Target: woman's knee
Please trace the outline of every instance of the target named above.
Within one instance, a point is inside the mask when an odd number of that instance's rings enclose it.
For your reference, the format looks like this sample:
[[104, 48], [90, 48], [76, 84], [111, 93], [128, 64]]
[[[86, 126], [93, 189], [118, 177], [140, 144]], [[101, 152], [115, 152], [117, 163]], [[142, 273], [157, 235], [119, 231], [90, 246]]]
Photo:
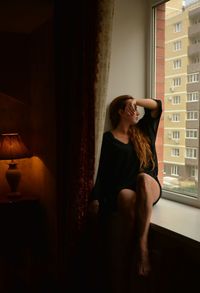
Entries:
[[156, 200], [160, 193], [160, 188], [158, 182], [156, 182], [156, 180], [149, 175], [145, 173], [139, 173], [137, 177], [137, 191], [139, 195], [138, 198], [139, 199], [143, 202], [143, 201], [148, 202], [151, 204]]
[[129, 189], [123, 189], [119, 192], [118, 197], [118, 204], [119, 210], [124, 211], [122, 212], [127, 212], [131, 214], [134, 212], [136, 200], [136, 192], [133, 191]]
[[145, 189], [149, 188], [147, 187], [150, 186], [150, 179], [148, 174], [144, 173], [139, 173], [137, 177], [137, 188], [138, 190], [146, 188]]

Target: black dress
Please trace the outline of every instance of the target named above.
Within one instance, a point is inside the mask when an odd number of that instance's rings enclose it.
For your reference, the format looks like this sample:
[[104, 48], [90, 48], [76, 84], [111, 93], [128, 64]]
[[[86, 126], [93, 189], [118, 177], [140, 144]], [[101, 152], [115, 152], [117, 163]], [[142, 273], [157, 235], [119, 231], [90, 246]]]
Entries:
[[[126, 144], [120, 141], [113, 136], [112, 132], [108, 131], [104, 133], [103, 138], [99, 164], [96, 181], [91, 193], [90, 200], [98, 199], [100, 206], [100, 211], [113, 211], [117, 210], [117, 196], [120, 190], [126, 188], [136, 191], [136, 179], [139, 172], [139, 160], [131, 142]], [[138, 125], [142, 131], [146, 133], [150, 139], [153, 157], [155, 164], [155, 168], [152, 170], [151, 166], [143, 171], [150, 175], [159, 182], [157, 177], [158, 173], [158, 164], [155, 143], [158, 127], [162, 111], [162, 105], [161, 100], [155, 100], [159, 106], [159, 111], [156, 118], [151, 117], [151, 110], [145, 108], [145, 113], [138, 123]]]

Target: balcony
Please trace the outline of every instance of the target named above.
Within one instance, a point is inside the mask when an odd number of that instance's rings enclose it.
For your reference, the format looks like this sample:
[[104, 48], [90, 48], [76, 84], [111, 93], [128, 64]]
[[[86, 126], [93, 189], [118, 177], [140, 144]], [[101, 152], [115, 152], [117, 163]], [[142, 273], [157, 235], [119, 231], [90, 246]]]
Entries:
[[187, 91], [187, 92], [191, 92], [200, 91], [200, 83], [198, 82], [194, 83], [187, 83], [186, 87]]
[[198, 24], [191, 25], [188, 29], [188, 33], [189, 37], [195, 35], [200, 35], [200, 23], [196, 23]]
[[187, 67], [187, 71], [188, 73], [192, 73], [199, 72], [200, 70], [200, 62], [198, 63], [189, 64]]
[[193, 165], [198, 166], [198, 160], [196, 159], [189, 158], [185, 158], [185, 165], [195, 166]]
[[[200, 13], [200, 7], [197, 6], [198, 8], [190, 10], [189, 13], [189, 17], [190, 19], [199, 15]], [[199, 5], [199, 3], [195, 3], [198, 5]]]
[[193, 44], [188, 47], [188, 56], [197, 55], [200, 53], [200, 44], [199, 43], [197, 44]]
[[198, 148], [198, 138], [196, 139], [186, 138], [185, 141], [185, 146], [188, 147], [193, 147]]

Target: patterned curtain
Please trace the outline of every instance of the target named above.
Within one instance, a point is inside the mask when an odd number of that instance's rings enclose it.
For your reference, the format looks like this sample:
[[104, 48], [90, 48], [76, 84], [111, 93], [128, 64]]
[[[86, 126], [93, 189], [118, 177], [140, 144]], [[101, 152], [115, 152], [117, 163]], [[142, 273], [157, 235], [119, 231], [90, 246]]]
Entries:
[[57, 155], [58, 159], [58, 194], [57, 207], [59, 227], [58, 238], [60, 250], [59, 255], [60, 266], [62, 267], [60, 275], [71, 269], [70, 263], [73, 263], [79, 241], [80, 240], [86, 219], [86, 214], [89, 194], [93, 186], [95, 170], [98, 162], [105, 117], [105, 102], [107, 91], [107, 87], [109, 67], [111, 38], [114, 4], [114, 0], [78, 0], [70, 3], [70, 8], [67, 1], [55, 1], [55, 47], [56, 61], [55, 65], [56, 77], [57, 117], [57, 137], [59, 146]]
[[106, 103], [108, 80], [109, 68], [110, 62], [111, 46], [112, 26], [113, 22], [114, 6], [115, 0], [102, 0], [99, 4], [99, 24], [97, 53], [97, 68], [96, 72], [95, 93], [95, 173], [94, 180], [96, 176], [98, 165], [103, 134], [105, 121], [106, 109]]
[[74, 163], [77, 167], [72, 182], [74, 182], [72, 192], [70, 198], [71, 203], [69, 212], [73, 239], [75, 241], [84, 226], [86, 215], [89, 194], [92, 188], [94, 181], [94, 176], [98, 163], [105, 117], [105, 103], [107, 91], [107, 86], [109, 69], [110, 53], [111, 37], [114, 0], [101, 0], [95, 6], [93, 1], [89, 1], [91, 5], [86, 8], [84, 4], [85, 17], [83, 15], [84, 23], [82, 27], [82, 40], [80, 46], [82, 48], [81, 61], [81, 68], [78, 70], [82, 70], [81, 77], [81, 85], [78, 99], [79, 107], [79, 123], [76, 129], [79, 139], [76, 146], [77, 150]]

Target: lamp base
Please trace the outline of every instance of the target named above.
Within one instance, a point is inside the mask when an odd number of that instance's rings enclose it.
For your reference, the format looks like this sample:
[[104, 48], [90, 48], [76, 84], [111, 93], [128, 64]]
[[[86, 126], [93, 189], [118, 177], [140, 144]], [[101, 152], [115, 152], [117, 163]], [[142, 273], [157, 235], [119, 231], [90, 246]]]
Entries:
[[21, 193], [19, 192], [10, 192], [7, 194], [7, 198], [11, 200], [16, 200], [21, 198]]
[[12, 196], [10, 197], [16, 197], [21, 194], [17, 190], [20, 180], [21, 176], [21, 172], [20, 171], [17, 167], [17, 163], [11, 161], [11, 163], [9, 163], [9, 167], [6, 172], [6, 178], [9, 185], [11, 191], [8, 193]]

